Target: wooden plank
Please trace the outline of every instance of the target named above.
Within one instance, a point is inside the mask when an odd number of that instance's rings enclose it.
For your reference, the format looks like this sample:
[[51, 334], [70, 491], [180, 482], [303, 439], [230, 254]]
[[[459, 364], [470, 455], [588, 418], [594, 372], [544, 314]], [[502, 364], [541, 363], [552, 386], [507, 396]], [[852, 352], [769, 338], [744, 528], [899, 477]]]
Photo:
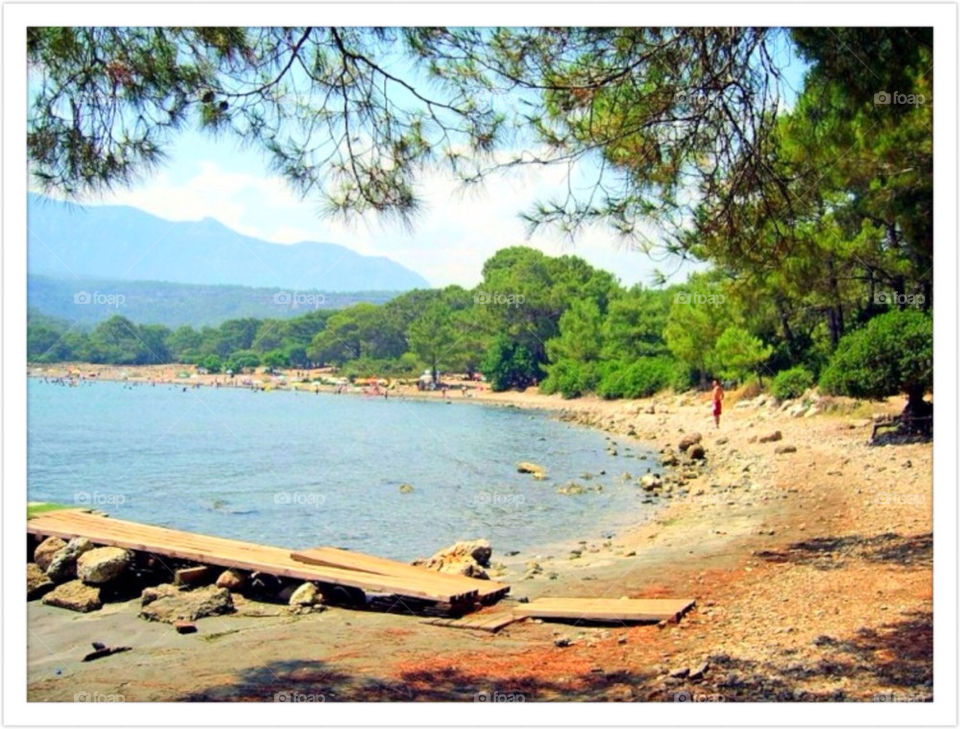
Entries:
[[527, 619], [525, 616], [520, 616], [511, 611], [496, 611], [491, 613], [475, 613], [461, 618], [453, 619], [441, 618], [422, 621], [426, 624], [442, 627], [485, 631], [495, 633], [507, 625]]
[[354, 570], [376, 574], [423, 579], [445, 585], [449, 585], [451, 589], [469, 589], [477, 591], [481, 600], [504, 596], [509, 592], [510, 586], [500, 582], [470, 578], [465, 576], [443, 573], [385, 558], [331, 547], [319, 547], [291, 552], [291, 557], [295, 560], [310, 564]]
[[43, 513], [26, 522], [29, 533], [65, 538], [84, 537], [95, 543], [121, 547], [175, 558], [299, 579], [358, 588], [365, 592], [390, 594], [444, 603], [458, 603], [477, 600], [478, 592], [473, 590], [430, 581], [306, 564], [292, 559], [287, 549], [192, 533], [99, 516], [72, 510]]
[[615, 599], [593, 598], [558, 598], [545, 597], [535, 599], [526, 604], [518, 604], [513, 611], [518, 615], [548, 619], [595, 621], [647, 622], [676, 619], [693, 606], [695, 601], [691, 599]]

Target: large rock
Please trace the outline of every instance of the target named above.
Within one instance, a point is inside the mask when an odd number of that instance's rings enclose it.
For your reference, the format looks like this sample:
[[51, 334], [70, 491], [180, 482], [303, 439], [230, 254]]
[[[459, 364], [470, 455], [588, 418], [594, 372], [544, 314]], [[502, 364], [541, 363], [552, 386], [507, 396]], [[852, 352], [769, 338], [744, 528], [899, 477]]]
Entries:
[[323, 604], [323, 596], [320, 592], [315, 584], [311, 582], [305, 582], [298, 587], [289, 598], [288, 604], [292, 607], [306, 607]]
[[648, 473], [639, 479], [640, 486], [647, 491], [652, 491], [662, 487], [663, 483], [659, 474], [655, 473]]
[[234, 606], [229, 590], [211, 585], [183, 592], [171, 584], [164, 584], [156, 587], [148, 588], [142, 592], [140, 617], [148, 620], [173, 624], [178, 620], [194, 621], [204, 617], [234, 612]]
[[102, 605], [99, 587], [87, 585], [78, 580], [73, 580], [59, 585], [45, 595], [42, 599], [43, 604], [72, 610], [80, 612], [88, 612], [100, 609]]
[[88, 551], [94, 549], [94, 545], [86, 538], [73, 538], [63, 548], [56, 553], [46, 571], [51, 580], [57, 583], [67, 582], [76, 578], [76, 563], [79, 556]]
[[117, 578], [124, 572], [131, 560], [131, 554], [127, 550], [116, 547], [101, 547], [84, 552], [77, 559], [76, 565], [77, 577], [86, 584], [95, 585], [101, 585]]
[[33, 558], [38, 568], [46, 572], [50, 565], [56, 553], [68, 545], [64, 540], [58, 537], [48, 537], [35, 548]]
[[702, 438], [701, 434], [698, 432], [694, 432], [686, 435], [678, 442], [678, 449], [685, 452], [692, 446], [701, 442]]
[[429, 558], [414, 561], [413, 564], [441, 572], [453, 574], [458, 574], [481, 579], [489, 579], [482, 567], [488, 567], [492, 551], [489, 541], [484, 539], [468, 541], [462, 541], [439, 551]]
[[517, 465], [517, 471], [520, 473], [530, 473], [534, 478], [539, 480], [545, 478], [546, 472], [542, 466], [531, 462], [519, 462]]
[[233, 569], [226, 569], [218, 576], [215, 586], [233, 591], [239, 591], [246, 585], [246, 574], [240, 571]]
[[54, 583], [47, 576], [45, 572], [36, 564], [31, 562], [27, 564], [27, 600], [32, 600], [40, 598], [54, 588]]
[[774, 442], [782, 439], [782, 433], [778, 430], [768, 434], [760, 437], [759, 440], [760, 443]]
[[705, 457], [705, 450], [702, 444], [696, 443], [690, 446], [687, 452], [688, 458], [695, 460], [703, 460]]

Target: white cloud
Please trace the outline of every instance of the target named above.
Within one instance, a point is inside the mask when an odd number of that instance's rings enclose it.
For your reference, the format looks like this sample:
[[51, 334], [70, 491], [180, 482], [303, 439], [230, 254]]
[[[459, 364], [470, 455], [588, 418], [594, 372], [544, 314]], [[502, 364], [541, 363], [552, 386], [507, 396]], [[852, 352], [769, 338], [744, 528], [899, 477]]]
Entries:
[[98, 202], [133, 206], [169, 220], [195, 220], [210, 217], [243, 234], [285, 244], [309, 240], [341, 244], [366, 255], [386, 256], [422, 274], [433, 285], [456, 283], [470, 287], [479, 282], [482, 263], [501, 247], [527, 244], [551, 255], [573, 253], [615, 274], [625, 283], [648, 282], [657, 264], [644, 254], [625, 249], [614, 235], [598, 229], [586, 229], [573, 246], [558, 232], [539, 233], [529, 240], [518, 214], [538, 199], [565, 192], [565, 170], [559, 167], [524, 167], [490, 179], [481, 188], [466, 190], [447, 172], [435, 171], [424, 174], [419, 189], [426, 205], [410, 230], [369, 218], [347, 223], [318, 216], [316, 203], [300, 200], [279, 176], [227, 170], [223, 164], [207, 160], [197, 163], [197, 173], [181, 182], [165, 171], [134, 188], [120, 191]]

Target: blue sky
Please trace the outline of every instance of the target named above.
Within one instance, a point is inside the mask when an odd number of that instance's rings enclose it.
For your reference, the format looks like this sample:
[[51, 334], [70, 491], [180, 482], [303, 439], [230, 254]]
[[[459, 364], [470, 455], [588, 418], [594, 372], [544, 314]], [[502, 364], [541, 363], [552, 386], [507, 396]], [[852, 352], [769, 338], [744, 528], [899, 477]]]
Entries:
[[[670, 275], [673, 281], [682, 280], [694, 266], [628, 248], [614, 233], [598, 228], [586, 230], [572, 243], [557, 231], [539, 232], [529, 239], [519, 215], [537, 200], [561, 194], [565, 186], [563, 166], [519, 169], [490, 179], [481, 189], [464, 192], [459, 183], [443, 171], [429, 172], [422, 177], [418, 190], [426, 204], [410, 230], [372, 217], [348, 223], [319, 215], [319, 200], [301, 200], [281, 177], [270, 171], [263, 154], [227, 136], [216, 137], [189, 131], [177, 137], [169, 148], [167, 162], [136, 185], [84, 202], [131, 205], [166, 219], [195, 220], [210, 217], [242, 233], [281, 244], [309, 241], [337, 243], [367, 255], [386, 256], [420, 273], [434, 286], [458, 284], [471, 288], [480, 281], [482, 263], [501, 247], [524, 244], [552, 255], [571, 253], [617, 275], [624, 284], [650, 284], [655, 270]], [[800, 88], [804, 68], [795, 58], [787, 60], [785, 98], [791, 104], [794, 90]]]

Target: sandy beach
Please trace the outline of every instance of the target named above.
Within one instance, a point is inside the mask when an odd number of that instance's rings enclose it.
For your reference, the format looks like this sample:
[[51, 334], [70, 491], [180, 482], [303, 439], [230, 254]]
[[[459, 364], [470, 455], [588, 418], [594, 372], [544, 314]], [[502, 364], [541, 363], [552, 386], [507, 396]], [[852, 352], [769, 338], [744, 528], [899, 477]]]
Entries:
[[[675, 450], [681, 437], [699, 431], [707, 458], [701, 470], [673, 469], [674, 477], [686, 482], [651, 520], [610, 534], [583, 534], [579, 545], [559, 545], [506, 557], [493, 545], [496, 578], [512, 584], [512, 596], [691, 597], [697, 606], [677, 624], [587, 627], [535, 621], [511, 624], [496, 635], [427, 625], [421, 617], [331, 608], [320, 614], [291, 615], [285, 607], [237, 600], [236, 614], [202, 619], [198, 634], [179, 635], [168, 626], [138, 619], [139, 601], [108, 604], [98, 612], [79, 614], [31, 602], [28, 608], [28, 698], [33, 701], [71, 701], [82, 694], [128, 701], [159, 700], [446, 700], [534, 701], [538, 700], [701, 701], [800, 700], [917, 701], [932, 697], [932, 443], [870, 446], [872, 416], [900, 412], [902, 399], [863, 403], [834, 398], [787, 410], [763, 398], [740, 401], [730, 392], [719, 430], [714, 428], [706, 394], [665, 394], [645, 400], [611, 401], [472, 389], [447, 393], [454, 406], [478, 403], [552, 410], [558, 417], [661, 449]], [[225, 375], [176, 376], [188, 367], [31, 366], [30, 376], [58, 377], [73, 369], [94, 378], [209, 386], [229, 382]], [[90, 663], [79, 661], [92, 641], [133, 646], [131, 651]], [[441, 398], [445, 395], [397, 385], [388, 396]], [[624, 470], [637, 473], [638, 463], [624, 458]]]

